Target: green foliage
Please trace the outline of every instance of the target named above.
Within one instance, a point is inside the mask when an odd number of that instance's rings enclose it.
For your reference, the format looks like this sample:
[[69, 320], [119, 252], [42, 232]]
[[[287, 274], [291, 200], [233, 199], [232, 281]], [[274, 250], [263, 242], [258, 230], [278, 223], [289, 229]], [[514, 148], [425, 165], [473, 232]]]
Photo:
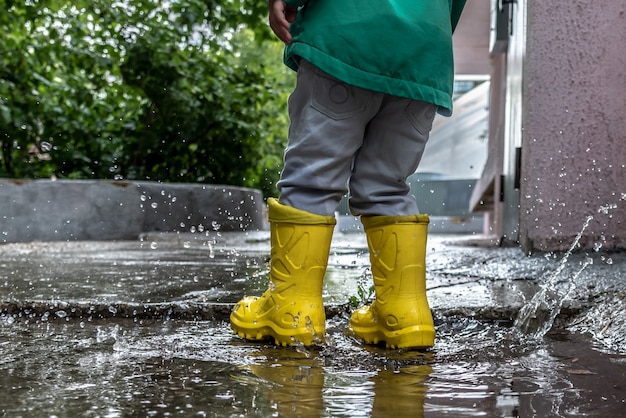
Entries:
[[27, 2], [0, 0], [0, 177], [118, 178], [181, 182], [201, 182], [258, 187], [271, 196], [280, 169], [287, 125], [285, 105], [291, 79], [281, 62], [281, 46], [273, 40], [266, 22], [266, 0], [186, 0], [165, 3], [157, 0], [104, 1], [31, 0]]
[[371, 283], [372, 279], [370, 275], [364, 274], [358, 279], [357, 288], [357, 295], [353, 295], [349, 297], [349, 304], [356, 308], [370, 303], [373, 298], [375, 294], [375, 287], [372, 283], [370, 286], [366, 286], [367, 281]]

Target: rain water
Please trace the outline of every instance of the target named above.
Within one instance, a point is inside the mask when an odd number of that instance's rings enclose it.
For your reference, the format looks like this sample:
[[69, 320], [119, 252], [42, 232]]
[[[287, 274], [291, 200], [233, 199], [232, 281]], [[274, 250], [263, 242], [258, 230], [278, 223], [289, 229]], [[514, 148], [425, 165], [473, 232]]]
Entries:
[[[366, 244], [362, 234], [336, 234], [325, 283], [324, 300], [328, 306], [325, 344], [310, 349], [284, 348], [242, 340], [233, 334], [228, 325], [228, 307], [245, 294], [259, 294], [267, 285], [268, 236], [263, 232], [256, 234], [171, 235], [149, 236], [139, 242], [39, 243], [0, 245], [0, 293], [3, 304], [0, 319], [0, 416], [98, 417], [151, 416], [267, 417], [274, 416], [329, 417], [445, 416], [458, 417], [531, 417], [624, 416], [626, 394], [626, 356], [587, 335], [571, 332], [550, 316], [538, 321], [551, 323], [549, 332], [533, 323], [530, 334], [515, 316], [539, 289], [537, 279], [568, 276], [574, 283], [576, 272], [587, 267], [574, 257], [560, 261], [526, 256], [513, 248], [483, 248], [465, 244], [454, 237], [431, 237], [428, 257], [429, 293], [437, 330], [436, 346], [427, 351], [392, 350], [363, 344], [344, 333], [351, 308], [349, 301], [370, 279]], [[576, 303], [557, 301], [561, 317], [576, 310]], [[609, 271], [613, 266], [597, 263], [592, 267]], [[575, 293], [568, 285], [561, 294]]]

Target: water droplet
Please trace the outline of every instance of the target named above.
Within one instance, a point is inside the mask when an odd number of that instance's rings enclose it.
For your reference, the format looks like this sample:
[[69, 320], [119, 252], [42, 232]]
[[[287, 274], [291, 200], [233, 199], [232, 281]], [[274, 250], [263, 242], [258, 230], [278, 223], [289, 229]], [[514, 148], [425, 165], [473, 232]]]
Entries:
[[615, 204], [608, 204], [602, 206], [598, 209], [598, 213], [607, 214], [609, 214], [610, 211], [617, 208], [617, 205]]
[[294, 343], [296, 351], [300, 353], [305, 355], [305, 357], [309, 358], [311, 354], [309, 350], [307, 350], [303, 343], [299, 341], [292, 337], [292, 340]]

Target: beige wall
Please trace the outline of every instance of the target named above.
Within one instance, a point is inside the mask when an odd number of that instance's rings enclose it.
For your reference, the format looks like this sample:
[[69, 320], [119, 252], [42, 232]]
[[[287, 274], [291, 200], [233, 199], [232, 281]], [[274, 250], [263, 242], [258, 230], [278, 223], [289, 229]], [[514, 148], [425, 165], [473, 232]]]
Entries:
[[490, 73], [489, 45], [490, 23], [490, 0], [471, 0], [466, 3], [464, 11], [455, 31], [453, 38], [455, 69], [456, 75], [486, 75]]
[[626, 0], [607, 2], [580, 0], [565, 3], [554, 0], [518, 0], [513, 6], [510, 33], [506, 47], [491, 56], [491, 83], [489, 137], [489, 157], [470, 203], [472, 210], [487, 212], [485, 232], [504, 241], [518, 242], [527, 252], [568, 250], [590, 218], [582, 233], [579, 248], [594, 249], [626, 248]]
[[[575, 0], [565, 3], [555, 0], [520, 0], [517, 7], [526, 7], [527, 26], [523, 70], [523, 85], [521, 105], [522, 148], [519, 223], [519, 241], [525, 249], [547, 251], [568, 249], [589, 216], [593, 217], [580, 242], [584, 248], [626, 248], [626, 0], [599, 2], [592, 0]], [[512, 114], [510, 118], [521, 116]]]

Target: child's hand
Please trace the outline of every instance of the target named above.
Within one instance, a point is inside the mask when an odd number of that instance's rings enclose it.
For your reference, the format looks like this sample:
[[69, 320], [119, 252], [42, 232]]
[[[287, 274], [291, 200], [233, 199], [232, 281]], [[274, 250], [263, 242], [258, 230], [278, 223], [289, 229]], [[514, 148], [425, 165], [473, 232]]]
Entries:
[[290, 24], [296, 19], [297, 9], [292, 6], [287, 5], [283, 0], [269, 0], [269, 19], [270, 27], [278, 38], [287, 45], [291, 43], [291, 35], [289, 31]]

